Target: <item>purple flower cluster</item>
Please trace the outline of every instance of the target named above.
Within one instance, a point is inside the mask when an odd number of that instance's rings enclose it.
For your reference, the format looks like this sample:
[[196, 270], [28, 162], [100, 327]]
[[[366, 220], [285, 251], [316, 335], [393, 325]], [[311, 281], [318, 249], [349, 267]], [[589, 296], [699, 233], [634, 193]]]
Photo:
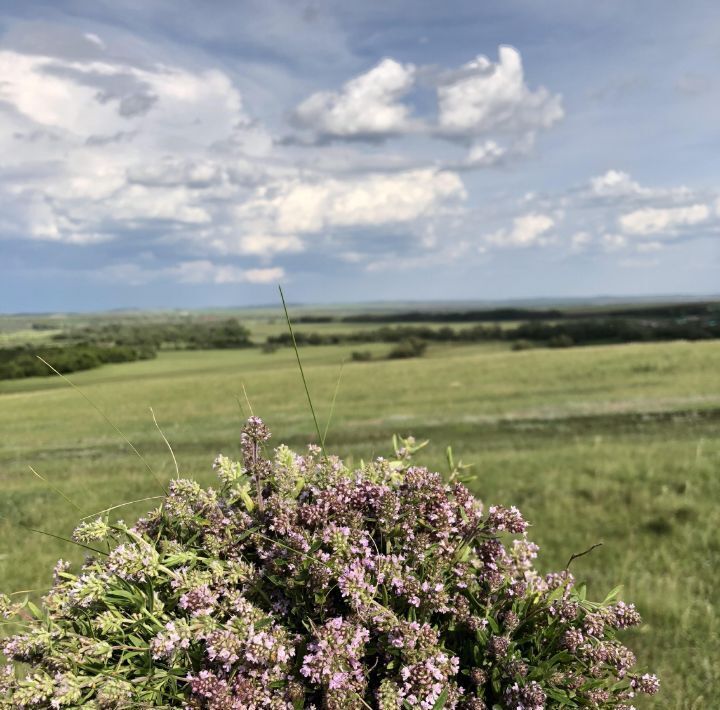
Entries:
[[[101, 519], [79, 525], [74, 536], [83, 543], [107, 540], [116, 545], [107, 554], [90, 559], [74, 574], [65, 562], [57, 565], [53, 587], [44, 599], [45, 619], [28, 621], [25, 631], [4, 641], [2, 651], [10, 659], [28, 666], [16, 676], [13, 665], [0, 673], [0, 707], [181, 707], [211, 710], [275, 708], [473, 710], [497, 707], [531, 710], [554, 706], [612, 708], [626, 707], [637, 693], [654, 694], [659, 689], [656, 676], [634, 672], [635, 657], [616, 637], [616, 633], [641, 622], [633, 604], [597, 604], [584, 599], [568, 570], [543, 576], [533, 568], [539, 548], [526, 537], [528, 525], [516, 507], [483, 507], [463, 483], [447, 484], [440, 475], [411, 464], [410, 454], [418, 448], [411, 440], [397, 442], [395, 459], [376, 459], [353, 471], [312, 445], [302, 457], [282, 445], [268, 453], [269, 430], [259, 418], [251, 416], [241, 434], [242, 462], [218, 455], [214, 464], [220, 487], [206, 489], [191, 480], [174, 479], [162, 504], [131, 527]], [[0, 614], [13, 617], [19, 609], [6, 597], [0, 597]]]
[[328, 621], [315, 632], [303, 658], [300, 673], [312, 683], [326, 689], [326, 695], [340, 702], [343, 697], [355, 698], [363, 696], [365, 692], [367, 669], [362, 660], [369, 637], [369, 631], [360, 624], [338, 617]]

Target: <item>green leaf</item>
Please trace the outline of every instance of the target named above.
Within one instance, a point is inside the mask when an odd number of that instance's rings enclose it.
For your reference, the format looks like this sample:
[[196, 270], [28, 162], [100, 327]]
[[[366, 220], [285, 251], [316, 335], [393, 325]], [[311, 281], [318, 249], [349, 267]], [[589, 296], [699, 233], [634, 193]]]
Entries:
[[241, 541], [245, 539], [260, 529], [259, 525], [244, 531], [235, 537], [235, 541]]
[[622, 585], [618, 585], [610, 591], [606, 596], [603, 602], [603, 605], [606, 604], [616, 598], [616, 597], [622, 589]]
[[551, 688], [546, 688], [543, 689], [547, 696], [551, 698], [561, 704], [561, 706], [565, 706], [570, 704], [570, 699], [567, 694], [558, 690]]
[[448, 688], [445, 688], [442, 692], [433, 706], [433, 710], [442, 710], [444, 707], [447, 700], [448, 694]]
[[299, 476], [295, 485], [292, 495], [293, 498], [297, 498], [305, 487], [305, 480], [303, 476]]
[[240, 496], [248, 512], [252, 512], [255, 506], [254, 502], [246, 490], [240, 491]]
[[42, 621], [43, 615], [39, 608], [31, 601], [27, 601], [27, 607], [35, 618]]
[[546, 601], [550, 603], [562, 597], [565, 590], [565, 586], [560, 586], [556, 588], [547, 596]]

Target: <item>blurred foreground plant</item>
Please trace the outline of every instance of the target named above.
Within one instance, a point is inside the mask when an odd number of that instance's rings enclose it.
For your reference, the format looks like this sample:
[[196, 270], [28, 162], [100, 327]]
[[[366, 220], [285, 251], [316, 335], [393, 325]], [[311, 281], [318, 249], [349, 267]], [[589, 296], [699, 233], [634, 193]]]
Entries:
[[257, 708], [422, 708], [426, 710], [499, 708], [536, 709], [548, 707], [629, 708], [636, 692], [655, 693], [659, 684], [654, 675], [634, 673], [635, 656], [615, 638], [616, 631], [640, 623], [633, 605], [613, 601], [614, 593], [601, 603], [590, 602], [567, 569], [541, 577], [532, 567], [539, 548], [526, 538], [527, 525], [517, 508], [490, 507], [487, 511], [462, 483], [444, 483], [440, 475], [410, 464], [416, 442], [396, 439], [394, 460], [378, 459], [353, 471], [312, 445], [303, 457], [280, 445], [269, 457], [265, 445], [270, 435], [260, 418], [250, 417], [242, 433], [242, 464], [219, 455], [214, 465], [221, 483], [216, 491], [184, 479], [175, 479], [161, 505], [131, 527], [100, 518], [78, 525], [73, 538], [94, 552], [77, 573], [61, 560], [55, 568], [55, 582], [41, 609], [0, 596], [0, 614], [26, 626], [23, 632], [4, 641], [3, 652], [10, 661], [0, 672], [0, 708], [115, 708], [178, 707], [214, 710]]

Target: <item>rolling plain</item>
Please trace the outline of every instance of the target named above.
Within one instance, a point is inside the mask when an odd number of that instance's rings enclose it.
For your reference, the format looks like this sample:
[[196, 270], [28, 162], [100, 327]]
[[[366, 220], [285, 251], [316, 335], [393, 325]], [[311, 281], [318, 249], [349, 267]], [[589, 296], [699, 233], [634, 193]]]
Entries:
[[[389, 454], [393, 433], [430, 440], [416, 462], [447, 472], [446, 446], [466, 465], [470, 488], [487, 504], [517, 505], [533, 525], [529, 536], [540, 545], [540, 568], [563, 569], [571, 555], [602, 542], [602, 546], [573, 562], [572, 572], [588, 584], [589, 596], [602, 598], [610, 588], [623, 583], [622, 598], [635, 602], [646, 623], [626, 638], [643, 665], [661, 676], [662, 692], [641, 707], [712, 708], [720, 695], [720, 577], [718, 559], [720, 548], [720, 341], [676, 342], [511, 351], [507, 343], [431, 345], [422, 359], [350, 362], [351, 345], [300, 348], [307, 378], [322, 429], [328, 419], [341, 365], [344, 361], [326, 448], [351, 460]], [[28, 590], [38, 598], [48, 586], [56, 559], [82, 560], [81, 549], [28, 528], [68, 537], [79, 517], [125, 502], [162, 494], [161, 486], [118, 434], [85, 398], [59, 377], [0, 381], [0, 591]], [[173, 462], [149, 411], [151, 406], [173, 449], [182, 474], [210, 484], [215, 454], [239, 455], [239, 429], [250, 408], [270, 424], [274, 442], [301, 448], [317, 438], [292, 348], [266, 353], [256, 349], [161, 352], [155, 360], [109, 365], [68, 377], [137, 447], [161, 481], [176, 475]], [[152, 506], [152, 500], [117, 509], [113, 514], [129, 521]], [[371, 344], [362, 348], [381, 356], [387, 345]], [[52, 490], [58, 487], [81, 512]], [[33, 476], [30, 465], [53, 486]], [[277, 326], [264, 325], [263, 336]]]

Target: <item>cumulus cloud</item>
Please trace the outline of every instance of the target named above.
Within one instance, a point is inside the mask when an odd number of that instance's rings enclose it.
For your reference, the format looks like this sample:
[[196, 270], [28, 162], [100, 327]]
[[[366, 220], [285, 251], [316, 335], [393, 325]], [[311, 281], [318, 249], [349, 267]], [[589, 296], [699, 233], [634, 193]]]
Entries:
[[631, 177], [626, 171], [611, 169], [602, 174], [591, 178], [583, 192], [583, 196], [591, 201], [598, 201], [610, 204], [630, 203], [639, 204], [651, 204], [659, 201], [670, 202], [686, 202], [692, 198], [692, 193], [686, 186], [672, 187], [650, 187], [642, 185]]
[[53, 130], [68, 141], [115, 133], [135, 127], [142, 127], [142, 135], [152, 135], [154, 142], [161, 140], [166, 147], [175, 146], [180, 138], [207, 145], [208, 137], [219, 138], [231, 133], [238, 120], [244, 117], [240, 95], [226, 75], [216, 69], [196, 73], [174, 67], [141, 68], [119, 63], [94, 61], [90, 62], [69, 61], [45, 56], [22, 54], [7, 50], [0, 52], [0, 98], [14, 108], [20, 117], [34, 126]]
[[706, 204], [695, 204], [687, 206], [664, 208], [644, 208], [622, 215], [618, 221], [623, 231], [627, 234], [642, 236], [663, 233], [671, 233], [678, 228], [696, 225], [705, 222], [710, 216], [710, 210]]
[[[501, 45], [497, 64], [481, 55], [459, 68], [441, 72], [432, 67], [417, 67], [386, 58], [371, 70], [347, 82], [340, 91], [321, 91], [313, 94], [299, 105], [292, 116], [296, 125], [311, 130], [317, 142], [329, 139], [377, 140], [400, 134], [423, 135], [463, 142], [471, 146], [466, 158], [456, 166], [464, 169], [490, 167], [506, 159], [527, 153], [532, 149], [537, 132], [549, 128], [562, 119], [564, 114], [561, 97], [542, 87], [532, 90], [526, 85], [520, 53], [511, 47]], [[415, 85], [429, 82], [435, 87], [437, 98], [437, 116], [413, 119], [409, 105], [403, 101]]]
[[208, 283], [219, 284], [246, 283], [261, 284], [276, 283], [285, 277], [285, 271], [280, 267], [245, 269], [229, 265], [219, 265], [207, 260], [196, 260], [183, 262], [162, 272], [171, 274], [179, 281], [183, 283], [196, 284]]
[[[68, 59], [0, 50], [0, 122], [0, 149], [6, 166], [33, 166], [33, 170], [0, 186], [13, 205], [14, 232], [34, 238], [77, 244], [94, 244], [133, 227], [146, 230], [149, 223], [165, 229], [170, 223], [184, 229], [211, 223], [212, 213], [197, 191], [222, 181], [225, 174], [212, 156], [214, 144], [249, 129], [241, 97], [228, 76], [216, 70], [195, 72], [167, 65], [139, 66], [114, 61]], [[229, 161], [234, 156], [230, 151], [219, 160]]]
[[485, 140], [487, 141], [478, 142], [473, 145], [468, 153], [465, 163], [470, 167], [486, 167], [495, 165], [501, 162], [507, 153], [507, 149], [500, 146], [495, 140]]
[[245, 255], [252, 255], [266, 259], [278, 254], [302, 252], [305, 248], [303, 241], [296, 235], [262, 234], [238, 234], [231, 228], [227, 228], [222, 231], [222, 234], [211, 240], [212, 246], [221, 253], [225, 253]]
[[236, 209], [235, 214], [238, 222], [249, 224], [258, 223], [268, 226], [270, 233], [299, 234], [319, 232], [328, 228], [368, 227], [409, 222], [438, 213], [455, 201], [463, 199], [466, 195], [463, 184], [458, 175], [452, 172], [433, 169], [424, 169], [394, 174], [377, 174], [346, 180], [327, 178], [313, 181], [289, 180], [258, 190], [255, 196]]
[[411, 89], [415, 80], [415, 67], [411, 64], [402, 64], [387, 57], [369, 71], [347, 82], [340, 91], [321, 91], [311, 95], [296, 108], [294, 118], [298, 124], [326, 137], [354, 137], [377, 138], [408, 130], [411, 125], [408, 107], [400, 101]]
[[[187, 250], [181, 265], [159, 273], [183, 282], [197, 278], [213, 284], [238, 279], [257, 284], [268, 274], [278, 277], [273, 259], [328, 244], [328, 230], [363, 230], [370, 240], [374, 230], [402, 225], [407, 234], [422, 234], [421, 225], [456, 208], [467, 196], [458, 173], [433, 167], [411, 167], [428, 163], [396, 155], [391, 172], [382, 170], [381, 156], [366, 156], [362, 171], [347, 170], [347, 160], [322, 160], [301, 167], [293, 149], [275, 145], [267, 130], [247, 113], [241, 94], [227, 75], [217, 70], [191, 70], [171, 65], [110, 59], [101, 43], [83, 38], [96, 48], [93, 57], [52, 57], [36, 53], [0, 51], [0, 142], [7, 181], [0, 170], [0, 204], [12, 206], [5, 220], [17, 237], [86, 246], [112, 240], [142, 239], [146, 250], [176, 244], [179, 258]], [[409, 111], [399, 101], [415, 82], [415, 68], [386, 59], [368, 73], [347, 83], [338, 93], [313, 96], [300, 107], [298, 115], [325, 133], [380, 134], [409, 128]], [[212, 255], [245, 256], [260, 262], [259, 270], [215, 267]], [[488, 142], [474, 157], [478, 162], [496, 160], [501, 149]], [[117, 267], [128, 280], [155, 279], [144, 268], [131, 273], [121, 261]], [[349, 251], [363, 253], [362, 242], [351, 246], [346, 239], [336, 258]], [[418, 249], [437, 249], [418, 238]]]
[[[311, 152], [298, 141], [277, 141], [248, 105], [227, 72], [151, 61], [149, 52], [135, 63], [126, 55], [112, 55], [113, 38], [104, 34], [102, 40], [80, 36], [87, 52], [48, 57], [37, 48], [23, 53], [0, 50], [0, 209], [4, 237], [70, 245], [67, 253], [94, 250], [117, 262], [101, 272], [130, 284], [170, 280], [187, 284], [275, 283], [296, 264], [312, 264], [318, 255], [356, 269], [413, 268], [463, 261], [479, 251], [507, 248], [541, 247], [571, 254], [622, 251], [628, 254], [654, 251], [661, 242], [648, 237], [708, 222], [714, 209], [720, 217], [720, 200], [681, 188], [645, 187], [620, 168], [611, 169], [560, 195], [534, 194], [522, 202], [510, 196], [481, 199], [470, 213], [464, 171], [504, 164], [531, 149], [536, 135], [563, 119], [562, 98], [541, 86], [528, 86], [519, 52], [501, 46], [497, 62], [481, 56], [450, 72], [386, 59], [334, 90], [312, 93], [293, 112], [299, 138], [315, 146]], [[435, 89], [436, 110], [414, 89]], [[477, 219], [488, 225], [478, 248]], [[389, 146], [382, 140], [412, 135]], [[147, 252], [147, 262], [127, 254]]]
[[556, 222], [554, 218], [545, 214], [531, 213], [514, 218], [512, 228], [499, 230], [486, 236], [486, 243], [498, 247], [527, 247], [546, 244], [550, 242], [549, 231], [555, 226]]
[[627, 240], [623, 235], [615, 233], [604, 233], [601, 238], [601, 243], [605, 252], [612, 252], [622, 250], [627, 246]]
[[641, 187], [638, 183], [630, 178], [629, 174], [623, 171], [611, 169], [602, 175], [591, 178], [590, 183], [590, 189], [593, 195], [600, 197], [610, 197], [643, 196], [652, 193], [649, 189]]
[[551, 94], [546, 88], [540, 87], [533, 91], [526, 85], [521, 57], [518, 51], [508, 46], [500, 46], [497, 64], [482, 55], [462, 66], [459, 70], [446, 74], [437, 88], [438, 106], [438, 129], [443, 135], [465, 139], [494, 132], [520, 136], [526, 136], [540, 129], [547, 129], [563, 118], [564, 113], [560, 96]]
[[571, 252], [577, 253], [585, 251], [593, 241], [592, 235], [586, 231], [578, 231], [571, 236], [570, 243]]
[[123, 263], [106, 266], [95, 272], [95, 278], [126, 284], [139, 285], [160, 281], [175, 281], [186, 284], [214, 284], [218, 285], [246, 283], [255, 284], [275, 284], [285, 278], [285, 270], [281, 267], [259, 268], [242, 268], [235, 265], [219, 264], [203, 259], [183, 261], [166, 267], [147, 268], [135, 263]]
[[636, 251], [640, 253], [651, 253], [660, 251], [664, 249], [664, 245], [660, 242], [654, 241], [648, 241], [646, 242], [641, 242], [636, 245]]

